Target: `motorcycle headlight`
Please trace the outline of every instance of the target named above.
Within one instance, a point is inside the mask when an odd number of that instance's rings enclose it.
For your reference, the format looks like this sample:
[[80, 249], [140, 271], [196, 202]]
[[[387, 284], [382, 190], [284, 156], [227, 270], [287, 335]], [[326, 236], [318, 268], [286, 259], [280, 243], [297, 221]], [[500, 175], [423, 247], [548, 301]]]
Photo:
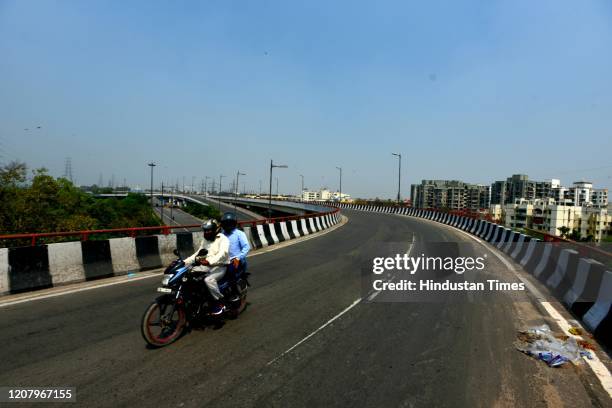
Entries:
[[167, 286], [169, 282], [169, 281], [173, 276], [173, 274], [165, 274], [162, 280], [162, 285]]

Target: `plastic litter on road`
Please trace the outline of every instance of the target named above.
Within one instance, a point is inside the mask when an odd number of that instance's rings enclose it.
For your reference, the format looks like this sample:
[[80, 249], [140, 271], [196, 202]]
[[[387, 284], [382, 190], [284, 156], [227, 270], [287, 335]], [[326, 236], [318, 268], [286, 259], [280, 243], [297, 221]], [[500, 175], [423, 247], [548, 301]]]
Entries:
[[582, 364], [582, 357], [593, 359], [591, 352], [585, 349], [592, 349], [593, 346], [585, 341], [563, 335], [555, 335], [548, 325], [540, 325], [523, 331], [519, 331], [515, 345], [518, 350], [526, 354], [543, 361], [550, 367], [558, 367], [563, 365], [568, 362], [575, 364]]
[[568, 330], [570, 334], [579, 336], [583, 334], [582, 330], [580, 328], [576, 327], [572, 327]]

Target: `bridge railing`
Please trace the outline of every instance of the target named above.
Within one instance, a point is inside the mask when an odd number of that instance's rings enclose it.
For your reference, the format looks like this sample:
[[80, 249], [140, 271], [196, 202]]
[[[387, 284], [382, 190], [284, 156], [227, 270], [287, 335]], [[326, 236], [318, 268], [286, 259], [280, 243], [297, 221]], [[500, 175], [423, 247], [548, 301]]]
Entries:
[[[8, 234], [0, 235], [0, 244], [4, 241], [10, 241], [19, 242], [19, 240], [28, 241], [30, 246], [35, 246], [42, 240], [52, 238], [62, 238], [79, 237], [79, 240], [86, 241], [92, 236], [106, 235], [134, 237], [158, 232], [164, 235], [171, 234], [173, 230], [182, 229], [199, 228], [201, 224], [192, 224], [188, 225], [137, 227], [127, 228], [88, 230], [59, 232]], [[339, 208], [330, 207], [330, 211], [303, 215], [288, 216], [268, 218], [257, 220], [241, 221], [238, 223], [240, 227], [249, 226], [255, 226], [259, 224], [265, 224], [302, 219], [306, 219], [339, 212]]]

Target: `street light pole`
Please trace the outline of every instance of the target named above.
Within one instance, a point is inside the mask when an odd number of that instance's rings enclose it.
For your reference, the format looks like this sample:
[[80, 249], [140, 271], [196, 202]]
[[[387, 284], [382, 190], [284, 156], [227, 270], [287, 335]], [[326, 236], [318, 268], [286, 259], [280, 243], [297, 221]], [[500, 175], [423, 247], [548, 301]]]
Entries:
[[164, 223], [164, 185], [162, 180], [161, 187], [161, 207], [160, 211], [161, 215], [161, 221], [163, 225]]
[[173, 221], [174, 218], [173, 215], [174, 197], [174, 188], [173, 186], [171, 191], [170, 208], [170, 217]]
[[238, 169], [236, 178], [235, 195], [234, 206], [236, 210], [236, 203], [238, 195], [239, 183], [239, 176], [242, 175], [246, 175], [245, 173], [241, 173]]
[[151, 168], [151, 181], [150, 198], [152, 210], [153, 208], [153, 170], [156, 165], [154, 162], [148, 163], [148, 166], [152, 167]]
[[303, 196], [304, 188], [304, 176], [300, 174], [301, 180], [301, 187], [300, 196], [299, 194], [300, 199], [300, 201]]
[[204, 191], [204, 195], [207, 196], [207, 181], [210, 177], [209, 176], [205, 176], [205, 182]]
[[337, 166], [336, 167], [340, 173], [339, 197], [339, 202], [342, 202], [342, 168]]
[[401, 154], [397, 153], [392, 153], [392, 155], [397, 156], [399, 159], [398, 178], [398, 188], [397, 199], [398, 205], [400, 204], [401, 200], [401, 195], [400, 197], [401, 189]]
[[269, 199], [268, 214], [268, 218], [271, 218], [271, 212], [272, 214], [271, 206], [272, 186], [272, 176], [273, 168], [288, 168], [288, 166], [286, 165], [276, 165], [274, 164], [272, 159], [271, 158], [270, 164], [270, 168], [269, 187]]
[[219, 178], [219, 193], [218, 208], [220, 212], [221, 210], [221, 188], [222, 178], [226, 176], [220, 175]]

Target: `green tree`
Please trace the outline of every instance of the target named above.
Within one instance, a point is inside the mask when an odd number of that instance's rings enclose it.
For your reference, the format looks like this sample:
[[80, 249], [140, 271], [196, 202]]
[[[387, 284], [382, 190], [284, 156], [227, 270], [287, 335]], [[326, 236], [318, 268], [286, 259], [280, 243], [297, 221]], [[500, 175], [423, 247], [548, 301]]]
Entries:
[[149, 201], [144, 195], [130, 194], [125, 198], [98, 198], [82, 191], [65, 178], [56, 179], [49, 175], [45, 168], [33, 170], [31, 183], [27, 186], [26, 181], [27, 168], [24, 163], [13, 162], [0, 168], [0, 233], [57, 232], [100, 229], [156, 226], [160, 224], [149, 205]]
[[579, 231], [580, 230], [573, 229], [570, 235], [569, 236], [570, 239], [576, 241], [580, 241], [581, 239], [581, 235]]
[[570, 231], [570, 228], [566, 226], [561, 226], [563, 227], [558, 227], [558, 229], [562, 238], [566, 238]]

